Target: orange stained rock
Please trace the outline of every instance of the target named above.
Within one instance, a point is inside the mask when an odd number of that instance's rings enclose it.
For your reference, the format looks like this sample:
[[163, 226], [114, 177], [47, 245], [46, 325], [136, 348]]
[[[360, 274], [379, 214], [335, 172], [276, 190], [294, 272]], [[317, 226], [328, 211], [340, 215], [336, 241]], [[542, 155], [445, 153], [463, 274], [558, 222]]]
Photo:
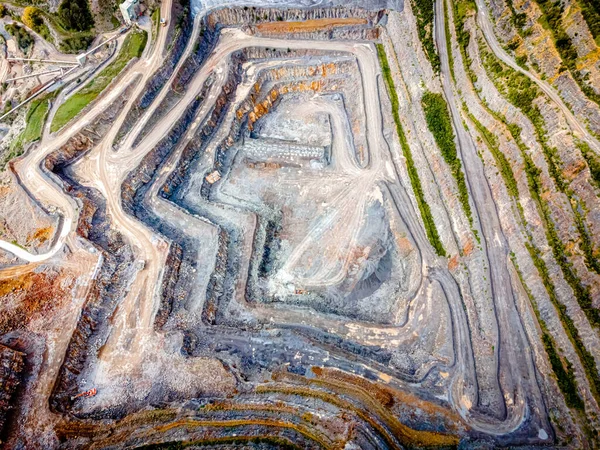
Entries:
[[[278, 392], [311, 397], [316, 397], [356, 415], [374, 427], [388, 443], [391, 448], [401, 448], [395, 443], [395, 439], [399, 439], [405, 446], [414, 447], [456, 446], [459, 441], [458, 436], [452, 434], [415, 430], [400, 422], [392, 409], [395, 404], [405, 404], [409, 403], [429, 414], [444, 418], [448, 429], [456, 430], [462, 422], [458, 415], [447, 411], [435, 404], [424, 401], [413, 395], [400, 392], [380, 383], [372, 383], [364, 378], [337, 370], [318, 367], [313, 367], [316, 378], [308, 378], [285, 372], [273, 373], [274, 381], [294, 382], [295, 386], [263, 385], [257, 387], [257, 392]], [[359, 401], [360, 405], [343, 399], [342, 395]], [[324, 388], [336, 392], [333, 395], [314, 387]]]
[[12, 277], [0, 279], [0, 298], [10, 296], [11, 308], [0, 311], [0, 334], [19, 328], [27, 327], [36, 314], [44, 314], [50, 312], [66, 299], [75, 279], [69, 274], [54, 271], [50, 273], [40, 272], [35, 272], [36, 267], [32, 266], [30, 271], [16, 274]]
[[458, 266], [459, 262], [459, 258], [458, 255], [453, 255], [448, 262], [448, 268], [450, 271], [454, 271]]
[[563, 176], [568, 180], [573, 180], [581, 171], [585, 169], [586, 165], [586, 163], [582, 160], [578, 160], [573, 163], [567, 166], [562, 172]]
[[50, 226], [48, 227], [40, 228], [30, 235], [27, 240], [28, 243], [35, 241], [38, 241], [40, 244], [45, 242], [52, 237], [54, 231], [54, 227]]
[[264, 33], [304, 33], [316, 31], [323, 29], [332, 29], [336, 27], [341, 27], [345, 26], [367, 24], [367, 20], [363, 18], [323, 18], [303, 21], [269, 22], [258, 24], [256, 27], [259, 32]]
[[0, 185], [0, 198], [2, 198], [6, 196], [11, 190], [12, 189], [8, 186], [6, 186]]
[[413, 251], [413, 247], [409, 239], [405, 236], [395, 231], [394, 230], [394, 234], [398, 248], [401, 253], [406, 254], [412, 251]]
[[470, 238], [466, 243], [463, 248], [463, 255], [465, 256], [469, 256], [472, 252], [474, 248], [474, 245], [472, 240]]
[[541, 196], [542, 199], [547, 202], [550, 201], [551, 197], [552, 197], [552, 193], [549, 191], [544, 191]]

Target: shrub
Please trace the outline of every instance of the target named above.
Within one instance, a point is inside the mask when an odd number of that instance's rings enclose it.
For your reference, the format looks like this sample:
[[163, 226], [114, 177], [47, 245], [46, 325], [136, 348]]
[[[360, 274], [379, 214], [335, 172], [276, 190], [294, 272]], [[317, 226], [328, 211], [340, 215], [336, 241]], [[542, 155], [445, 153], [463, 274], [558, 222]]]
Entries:
[[385, 51], [382, 44], [377, 44], [377, 51], [384, 78], [392, 106], [392, 111], [403, 154], [406, 160], [408, 174], [423, 222], [427, 237], [438, 255], [443, 256], [447, 256], [440, 238], [433, 219], [429, 205], [425, 201], [424, 194], [417, 170], [413, 160], [411, 151], [406, 139], [400, 119], [399, 112], [399, 104], [391, 72]]
[[24, 53], [28, 53], [33, 46], [34, 45], [34, 41], [30, 34], [23, 28], [15, 24], [6, 24], [5, 27], [6, 31], [13, 36], [16, 41], [18, 46]]
[[464, 175], [462, 171], [461, 162], [457, 155], [456, 147], [454, 142], [455, 138], [448, 109], [444, 98], [441, 94], [433, 93], [428, 91], [423, 95], [422, 104], [429, 129], [432, 133], [444, 159], [449, 166], [458, 186], [460, 200], [466, 215], [471, 225], [473, 224], [472, 214], [469, 202], [469, 196]]
[[578, 141], [577, 145], [588, 165], [593, 183], [595, 184], [598, 189], [600, 189], [600, 157], [594, 153], [594, 151], [590, 148], [588, 144], [582, 141]]
[[579, 0], [578, 2], [581, 8], [582, 15], [587, 23], [591, 33], [598, 42], [598, 37], [600, 37], [600, 0]]
[[49, 29], [45, 23], [43, 19], [42, 14], [40, 10], [31, 6], [27, 6], [24, 10], [22, 17], [22, 22], [28, 27], [40, 35], [48, 41], [51, 41], [51, 35]]
[[87, 49], [93, 40], [93, 36], [78, 36], [65, 39], [60, 43], [60, 50], [66, 53], [76, 53], [83, 50]]
[[[585, 95], [591, 100], [600, 105], [600, 95], [587, 83], [580, 71], [576, 68], [577, 53], [576, 48], [562, 26], [562, 20], [563, 8], [560, 1], [555, 2], [552, 0], [537, 0], [538, 5], [544, 14], [542, 18], [546, 20], [549, 29], [554, 39], [556, 47], [560, 55], [565, 68], [569, 70], [571, 74]], [[600, 32], [600, 0], [585, 0], [581, 3], [582, 9], [582, 13], [587, 21], [593, 36], [597, 39]]]
[[440, 61], [434, 42], [434, 0], [413, 0], [414, 9], [416, 14], [418, 36], [423, 46], [426, 55], [432, 65], [433, 69], [436, 73], [440, 71]]

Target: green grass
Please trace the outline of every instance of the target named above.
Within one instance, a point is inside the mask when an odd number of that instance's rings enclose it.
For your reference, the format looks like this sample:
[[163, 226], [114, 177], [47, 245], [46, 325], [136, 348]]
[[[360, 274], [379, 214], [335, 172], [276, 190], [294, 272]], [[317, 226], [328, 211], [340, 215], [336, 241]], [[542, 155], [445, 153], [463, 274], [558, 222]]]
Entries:
[[48, 97], [45, 98], [33, 100], [26, 117], [26, 127], [22, 134], [22, 141], [25, 143], [37, 140], [41, 137], [43, 127], [49, 107], [50, 101]]
[[147, 39], [147, 34], [144, 30], [140, 32], [133, 32], [126, 38], [122, 48], [114, 61], [104, 69], [91, 81], [79, 91], [67, 99], [58, 109], [51, 125], [51, 131], [54, 132], [61, 128], [73, 118], [84, 108], [97, 97], [124, 68], [130, 59], [142, 55]]
[[392, 111], [403, 154], [406, 160], [407, 169], [413, 190], [424, 225], [427, 237], [438, 255], [443, 256], [447, 256], [434, 222], [429, 205], [425, 201], [424, 194], [412, 154], [402, 127], [399, 114], [399, 104], [394, 83], [385, 50], [382, 44], [377, 44], [377, 51], [384, 78], [392, 106]]
[[442, 94], [426, 91], [422, 98], [422, 103], [428, 127], [432, 133], [444, 159], [449, 166], [458, 186], [460, 203], [472, 227], [473, 221], [472, 212], [469, 202], [469, 195], [460, 159], [458, 158], [455, 143], [455, 137], [452, 126], [450, 116], [446, 102]]
[[416, 16], [418, 36], [423, 46], [424, 51], [433, 68], [434, 72], [439, 73], [440, 67], [440, 61], [434, 42], [434, 0], [413, 0], [412, 4]]
[[8, 162], [12, 159], [21, 155], [23, 151], [23, 146], [28, 143], [40, 139], [50, 104], [50, 100], [56, 93], [48, 94], [31, 101], [28, 111], [25, 117], [26, 123], [25, 128], [14, 140], [9, 148], [9, 152], [4, 158], [0, 166], [0, 170], [4, 170]]

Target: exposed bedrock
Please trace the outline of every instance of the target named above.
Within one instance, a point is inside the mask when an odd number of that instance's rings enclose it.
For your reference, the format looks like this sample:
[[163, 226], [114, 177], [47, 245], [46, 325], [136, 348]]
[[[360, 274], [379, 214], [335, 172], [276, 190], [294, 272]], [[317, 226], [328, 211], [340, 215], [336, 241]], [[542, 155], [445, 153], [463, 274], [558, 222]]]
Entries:
[[[280, 86], [278, 90], [272, 89], [262, 96], [255, 99], [253, 93], [252, 100], [244, 100], [249, 104], [243, 103], [236, 111], [236, 116], [228, 136], [221, 141], [222, 143], [217, 147], [215, 160], [213, 168], [206, 171], [217, 170], [225, 177], [234, 154], [226, 150], [235, 142], [239, 140], [242, 133], [242, 124], [248, 121], [250, 126], [260, 117], [268, 112], [279, 96], [279, 92], [285, 92], [297, 90], [305, 85], [300, 80], [287, 85], [279, 79]], [[215, 293], [222, 293], [223, 289], [218, 280], [225, 282], [226, 275], [230, 277], [233, 275], [233, 267], [238, 265], [216, 264], [224, 271], [219, 277], [214, 273], [207, 297], [209, 304], [205, 309], [212, 310], [216, 309], [211, 303]], [[236, 247], [239, 238], [234, 240], [221, 238], [219, 256], [225, 251], [224, 245]], [[211, 185], [205, 178], [202, 182], [202, 195], [206, 200], [210, 200]], [[327, 81], [311, 85], [314, 90], [321, 90]], [[170, 186], [167, 190], [174, 196], [174, 189]], [[241, 230], [231, 231], [240, 237]], [[336, 77], [331, 83], [341, 82]], [[295, 76], [296, 72], [292, 72], [287, 76]], [[239, 256], [229, 260], [240, 260]], [[285, 73], [279, 72], [279, 78]], [[257, 89], [259, 89], [260, 83], [256, 83]], [[261, 208], [268, 212], [269, 208]], [[218, 294], [219, 298], [224, 294]], [[252, 103], [258, 105], [253, 107]], [[307, 87], [310, 92], [311, 87]], [[259, 250], [262, 255], [263, 250]], [[227, 228], [234, 225], [230, 224]]]
[[4, 436], [3, 429], [6, 422], [11, 411], [15, 406], [13, 400], [16, 394], [17, 389], [22, 379], [22, 372], [24, 368], [26, 355], [21, 352], [0, 344], [0, 437]]
[[206, 25], [211, 28], [250, 25], [250, 26], [263, 23], [268, 23], [306, 21], [322, 19], [336, 19], [357, 18], [364, 19], [366, 24], [373, 28], [383, 16], [384, 11], [368, 10], [361, 7], [349, 6], [336, 6], [338, 7], [316, 8], [249, 8], [235, 7], [223, 8], [212, 11], [206, 16]]
[[[276, 35], [286, 34], [288, 38], [323, 39], [348, 39], [371, 40], [378, 38], [378, 31], [375, 27], [384, 14], [384, 10], [372, 11], [355, 7], [338, 7], [334, 8], [291, 9], [253, 8], [224, 8], [215, 10], [202, 17], [197, 25], [198, 31], [198, 39], [190, 55], [183, 61], [170, 86], [172, 92], [163, 100], [159, 109], [158, 118], [177, 101], [177, 95], [195, 71], [199, 69], [206, 60], [218, 40], [220, 30], [226, 27], [265, 23], [277, 20], [306, 20], [354, 18], [357, 20], [340, 27], [335, 27], [327, 31], [320, 31], [320, 26], [313, 32], [294, 33], [275, 31]], [[184, 53], [189, 40], [193, 36], [194, 20], [190, 14], [185, 14], [175, 42], [170, 50], [165, 62], [147, 84], [144, 94], [140, 95], [125, 119], [115, 139], [116, 147], [157, 96], [174, 73], [176, 67]], [[252, 28], [253, 32], [260, 34], [270, 34], [266, 30], [261, 33], [260, 28]], [[137, 145], [141, 137], [138, 137], [134, 144]], [[150, 122], [158, 120], [151, 117]]]
[[103, 261], [101, 268], [94, 281], [87, 297], [78, 324], [67, 349], [67, 353], [54, 387], [54, 392], [51, 398], [51, 405], [54, 410], [64, 412], [69, 409], [72, 403], [71, 398], [79, 391], [79, 377], [86, 367], [93, 366], [100, 350], [107, 338], [110, 326], [109, 317], [123, 297], [132, 274], [138, 269], [133, 263], [134, 258], [131, 249], [123, 240], [120, 233], [111, 228], [110, 221], [105, 212], [104, 198], [96, 191], [79, 185], [62, 173], [58, 172], [65, 188], [71, 195], [80, 200], [82, 212], [77, 229], [102, 253]]
[[[163, 276], [161, 291], [161, 301], [155, 322], [157, 328], [163, 327], [172, 311], [185, 307], [185, 300], [190, 294], [190, 286], [198, 259], [198, 253], [201, 249], [197, 240], [192, 237], [181, 228], [160, 216], [156, 214], [153, 199], [149, 197], [156, 194], [158, 187], [153, 184], [157, 177], [157, 171], [161, 168], [180, 142], [192, 120], [196, 117], [199, 108], [203, 103], [212, 83], [213, 79], [208, 79], [202, 88], [201, 92], [174, 126], [166, 137], [162, 139], [154, 149], [148, 153], [136, 170], [130, 173], [122, 186], [121, 193], [123, 208], [126, 212], [136, 217], [171, 242], [171, 247], [168, 254], [167, 267]], [[155, 191], [149, 192], [153, 186]]]
[[[290, 442], [303, 448], [335, 448], [342, 445], [364, 449], [398, 449], [407, 446], [423, 447], [457, 445], [457, 436], [440, 434], [438, 430], [450, 430], [458, 435], [466, 429], [455, 416], [446, 413], [441, 407], [392, 388], [379, 386], [369, 381], [334, 370], [315, 368], [311, 379], [284, 372], [277, 373], [272, 382], [238, 393], [235, 400], [223, 399], [193, 400], [178, 408], [170, 405], [137, 413], [120, 422], [106, 422], [102, 428], [92, 423], [67, 421], [60, 426], [59, 435], [64, 441], [74, 437], [93, 438], [96, 447], [101, 448], [123, 445], [135, 447], [149, 443], [167, 443], [181, 439], [180, 434], [183, 429], [189, 442], [200, 445], [224, 443], [240, 444], [250, 448], [281, 448]], [[422, 423], [414, 408], [433, 417], [424, 429], [411, 427], [415, 423]], [[236, 434], [233, 438], [227, 432]], [[321, 411], [317, 416], [313, 411]]]
[[[236, 241], [232, 240], [232, 236], [240, 236], [241, 230], [230, 229], [234, 225], [230, 222], [225, 227], [221, 221], [220, 230], [218, 240], [218, 247], [214, 272], [211, 276], [207, 291], [206, 302], [203, 311], [203, 318], [206, 323], [226, 323], [231, 320], [222, 315], [227, 310], [223, 302], [223, 298], [232, 295], [231, 290], [234, 285], [233, 281], [226, 281], [232, 279], [236, 272], [234, 269], [239, 265], [236, 261], [240, 261], [240, 255], [236, 256], [239, 253], [238, 248], [239, 237]], [[317, 333], [311, 335], [315, 340], [324, 343], [335, 343], [339, 347], [345, 348], [350, 353], [355, 352], [362, 353], [361, 346], [343, 339], [333, 337], [331, 334], [328, 339], [321, 334]], [[232, 163], [228, 159], [226, 150], [229, 144], [236, 141], [235, 136], [232, 138], [230, 131], [229, 137], [223, 139], [224, 144], [217, 146], [217, 154], [222, 156], [214, 162], [216, 166], [226, 174], [228, 166]], [[261, 105], [267, 99], [275, 98], [272, 93], [278, 91], [267, 90], [267, 94], [258, 97], [254, 100], [256, 104]], [[260, 114], [261, 108], [257, 109], [244, 107], [248, 116], [256, 120], [256, 116]], [[253, 253], [253, 258], [257, 255], [262, 259], [259, 265], [263, 264], [265, 251], [264, 246], [258, 245], [258, 251]], [[193, 209], [194, 214], [206, 215], [207, 211], [207, 205], [199, 209], [197, 203]], [[424, 374], [416, 375], [414, 369], [410, 369], [414, 372], [405, 372], [401, 375], [398, 371], [397, 376], [403, 376], [407, 378], [412, 378], [415, 374], [419, 380]], [[175, 190], [167, 183], [165, 188], [163, 188], [163, 196], [166, 192], [170, 198], [173, 198]], [[300, 86], [292, 84], [288, 87], [285, 83], [281, 83], [279, 88], [282, 92], [293, 91], [293, 86]], [[277, 219], [275, 215], [267, 213], [267, 217], [271, 217], [270, 222], [267, 228], [274, 229], [275, 225]], [[202, 182], [207, 200], [210, 198], [210, 191], [205, 181]], [[211, 221], [218, 221], [218, 217], [213, 214], [208, 214]], [[239, 120], [243, 119], [244, 115], [236, 112], [235, 117]], [[186, 351], [187, 354], [192, 341], [187, 340]], [[267, 210], [262, 206], [259, 209], [263, 215]], [[194, 153], [190, 155], [195, 158], [202, 153]], [[390, 356], [385, 356], [385, 361], [389, 362]], [[402, 366], [401, 359], [398, 359], [399, 367]], [[211, 121], [207, 121], [207, 126], [210, 126]], [[221, 314], [221, 319], [218, 319], [218, 314]], [[265, 111], [271, 109], [268, 106]], [[237, 111], [243, 111], [240, 107]], [[321, 90], [321, 83], [319, 86], [319, 90]], [[364, 354], [368, 355], [371, 353], [367, 352]], [[232, 132], [236, 132], [234, 127]], [[228, 233], [224, 233], [227, 228]], [[382, 350], [376, 350], [377, 353]]]
[[[77, 236], [69, 236], [65, 253], [74, 242], [101, 256], [49, 400], [61, 448], [133, 448], [146, 445], [263, 448], [306, 448], [389, 449], [458, 446], [535, 445], [553, 440], [554, 434], [539, 385], [537, 351], [529, 340], [539, 332], [535, 318], [520, 316], [528, 301], [512, 271], [504, 281], [511, 296], [497, 295], [487, 278], [490, 261], [466, 221], [454, 208], [460, 208], [453, 179], [423, 121], [419, 100], [423, 90], [437, 87], [411, 56], [420, 46], [398, 53], [391, 74], [411, 86], [397, 84], [397, 98], [387, 97], [373, 42], [382, 38], [392, 66], [392, 53], [381, 23], [394, 14], [380, 9], [355, 7], [269, 8], [270, 4], [209, 10], [218, 2], [208, 0], [206, 17], [196, 20], [187, 12], [163, 63], [155, 74], [144, 74], [146, 91], [135, 100], [123, 123], [113, 123], [128, 104], [130, 90], [61, 146], [46, 147], [43, 173], [61, 186], [78, 213]], [[422, 179], [426, 203], [430, 202], [449, 259], [434, 254], [411, 185], [413, 175]], [[391, 111], [398, 101], [416, 168], [408, 174]], [[557, 134], [549, 138], [565, 158], [565, 170], [578, 163], [565, 157], [574, 144]], [[509, 248], [498, 235], [500, 262], [507, 265]], [[552, 111], [542, 111], [542, 120], [562, 125]], [[73, 398], [93, 386], [99, 390], [92, 398]], [[596, 205], [592, 190], [585, 190], [585, 205]], [[558, 224], [562, 234], [574, 225], [566, 219]], [[103, 139], [116, 134], [113, 151]], [[464, 165], [466, 179], [473, 181], [469, 163]]]
[[[251, 97], [243, 101], [235, 112], [234, 125], [217, 146], [215, 166], [226, 175], [229, 164], [226, 149], [241, 138], [243, 124], [248, 124], [246, 133], [273, 109], [280, 98], [302, 91], [326, 93], [330, 86], [344, 90], [348, 81], [341, 78], [356, 67], [350, 59], [321, 66], [311, 65], [309, 59], [305, 65], [267, 69], [261, 71]], [[185, 115], [174, 127], [169, 134], [145, 159], [141, 166], [130, 175], [123, 188], [123, 199], [126, 210], [133, 210], [138, 217], [158, 231], [175, 241], [169, 256], [173, 261], [173, 268], [165, 275], [178, 277], [177, 281], [163, 278], [163, 297], [156, 324], [163, 325], [168, 321], [167, 316], [181, 307], [170, 293], [179, 284], [186, 253], [191, 256], [187, 260], [191, 267], [195, 267], [194, 257], [195, 252], [186, 248], [190, 245], [190, 241], [151, 214], [143, 200], [161, 163], [172, 151], [181, 136], [181, 131], [190, 121], [198, 107], [199, 99], [204, 97], [206, 86]], [[205, 304], [201, 312], [204, 323], [214, 323], [220, 313], [222, 317], [220, 323], [227, 317], [222, 315], [227, 309], [222, 303], [222, 297], [231, 296], [240, 255], [232, 257], [232, 251], [237, 251], [239, 237], [235, 239], [241, 232], [231, 223], [219, 225], [218, 242], [214, 270], [208, 283]], [[234, 64], [238, 69], [231, 70], [227, 83], [223, 87], [212, 112], [183, 151], [178, 167], [161, 190], [163, 198], [178, 199], [181, 179], [176, 171], [187, 170], [203, 155], [203, 151], [227, 112], [225, 106], [235, 93], [239, 80], [239, 64]], [[349, 341], [317, 333], [310, 335], [317, 341], [330, 344], [334, 343], [352, 353], [364, 353], [361, 346]], [[265, 214], [271, 244], [275, 239], [274, 230], [277, 226], [277, 214], [264, 206], [259, 208], [259, 224]], [[377, 270], [377, 265], [353, 291], [356, 299], [361, 290], [376, 289]], [[270, 250], [263, 245], [257, 245], [251, 264], [258, 260], [258, 268], [266, 274], [268, 262], [264, 255]], [[202, 183], [205, 198], [210, 199], [209, 188], [204, 179]], [[302, 79], [310, 80], [312, 76], [319, 80], [318, 84], [304, 83]], [[218, 216], [208, 215], [209, 220], [219, 222]], [[194, 210], [195, 214], [206, 215], [206, 211]], [[391, 359], [389, 354], [382, 362], [388, 363]], [[320, 80], [327, 75], [332, 80]], [[405, 377], [411, 377], [407, 371]]]
[[74, 179], [69, 166], [89, 152], [93, 146], [93, 139], [101, 139], [108, 130], [115, 116], [129, 97], [134, 83], [133, 81], [121, 97], [113, 102], [103, 113], [96, 117], [93, 126], [74, 136], [58, 150], [48, 155], [44, 161], [44, 169], [57, 178], [64, 191], [76, 200], [80, 212], [77, 225], [77, 234], [89, 241], [102, 256], [102, 264], [91, 284], [81, 315], [68, 347], [66, 355], [56, 380], [50, 402], [52, 410], [64, 412], [70, 409], [73, 402], [70, 398], [79, 391], [80, 376], [85, 369], [94, 366], [99, 352], [108, 335], [110, 327], [109, 317], [123, 297], [133, 273], [140, 269], [133, 264], [133, 254], [131, 248], [124, 242], [120, 233], [111, 227], [111, 219], [106, 214], [105, 199], [97, 190], [83, 186]]
[[133, 106], [129, 111], [120, 128], [113, 143], [113, 147], [117, 147], [121, 141], [133, 126], [140, 118], [144, 112], [151, 104], [172, 75], [187, 46], [193, 30], [194, 20], [186, 7], [186, 11], [182, 17], [180, 26], [173, 44], [168, 53], [162, 66], [148, 81], [144, 90], [140, 93]]

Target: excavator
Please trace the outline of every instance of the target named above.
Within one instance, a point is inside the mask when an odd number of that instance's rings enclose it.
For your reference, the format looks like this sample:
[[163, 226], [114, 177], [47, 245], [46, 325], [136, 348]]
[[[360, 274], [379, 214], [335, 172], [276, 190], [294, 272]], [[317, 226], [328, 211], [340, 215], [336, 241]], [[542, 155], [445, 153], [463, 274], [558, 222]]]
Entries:
[[71, 396], [71, 400], [74, 400], [81, 397], [87, 398], [95, 396], [97, 394], [97, 390], [96, 388], [92, 388], [88, 390], [80, 393], [72, 397]]

